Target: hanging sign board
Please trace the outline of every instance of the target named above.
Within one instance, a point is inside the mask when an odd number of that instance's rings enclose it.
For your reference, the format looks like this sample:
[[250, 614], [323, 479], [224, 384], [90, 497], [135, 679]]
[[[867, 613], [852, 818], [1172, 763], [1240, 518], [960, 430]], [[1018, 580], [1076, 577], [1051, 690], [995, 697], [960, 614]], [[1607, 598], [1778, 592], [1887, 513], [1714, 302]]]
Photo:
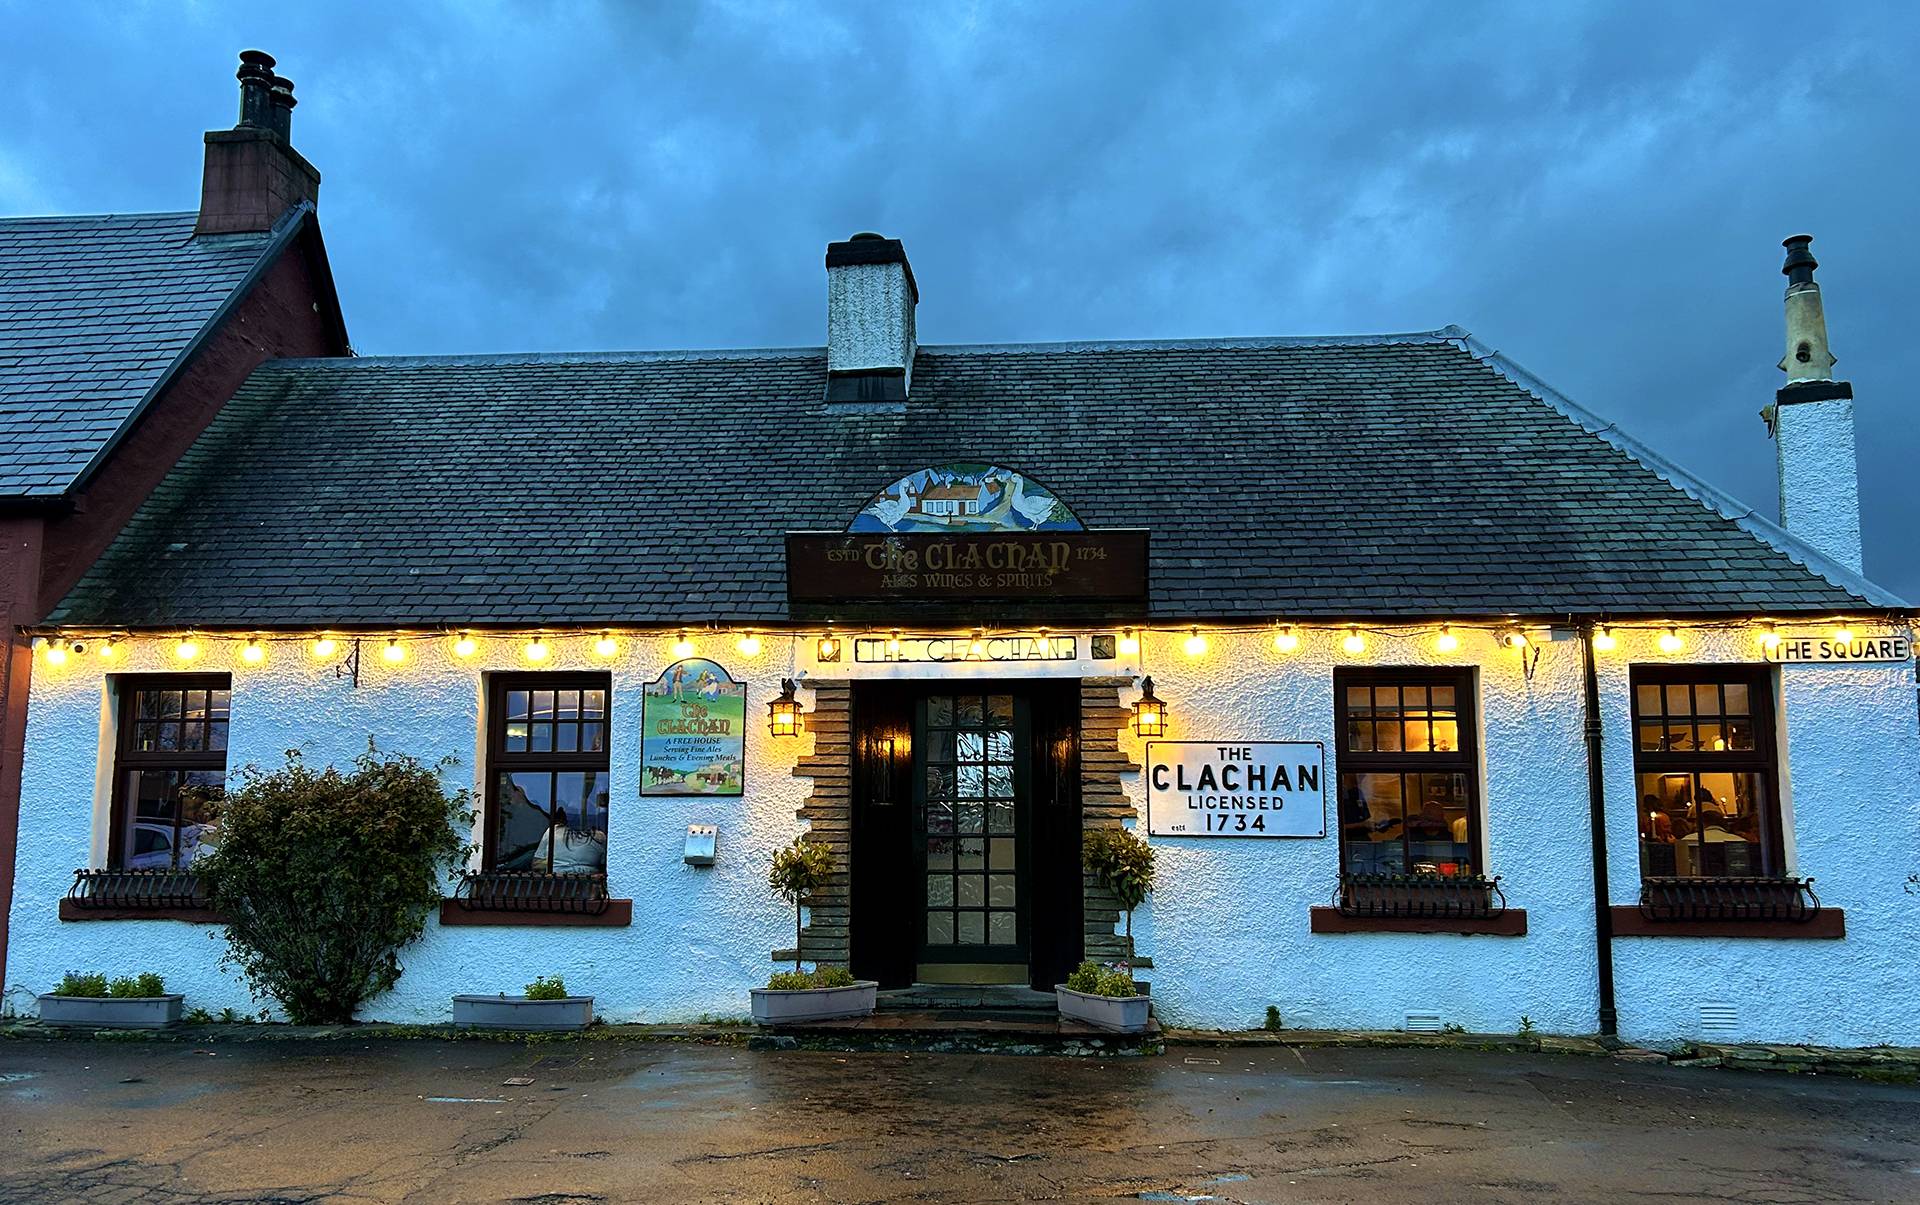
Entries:
[[1847, 643], [1828, 637], [1781, 635], [1778, 643], [1764, 653], [1768, 661], [1780, 663], [1900, 662], [1913, 660], [1914, 655], [1911, 637], [1901, 636], [1858, 637]]
[[701, 658], [689, 658], [669, 665], [658, 680], [643, 686], [641, 796], [695, 795], [710, 796], [740, 796], [743, 792], [746, 688], [717, 663]]
[[786, 538], [788, 598], [794, 603], [949, 601], [971, 599], [1006, 601], [1142, 601], [1146, 598], [1148, 533], [1143, 530], [987, 532], [953, 534], [918, 532], [789, 533]]
[[1325, 836], [1324, 747], [1320, 742], [1282, 742], [1158, 741], [1147, 744], [1146, 763], [1148, 830], [1154, 836], [1321, 838]]

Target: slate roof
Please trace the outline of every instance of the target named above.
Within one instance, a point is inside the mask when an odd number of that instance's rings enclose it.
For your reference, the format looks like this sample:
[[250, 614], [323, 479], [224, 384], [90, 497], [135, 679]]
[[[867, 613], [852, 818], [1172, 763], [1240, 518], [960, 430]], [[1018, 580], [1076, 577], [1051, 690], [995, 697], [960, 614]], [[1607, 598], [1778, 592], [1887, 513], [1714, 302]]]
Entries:
[[915, 469], [957, 461], [998, 463], [1032, 474], [1091, 527], [1149, 527], [1153, 617], [1209, 619], [1833, 613], [1903, 605], [1653, 457], [1453, 328], [1424, 334], [1337, 339], [921, 347], [910, 401], [887, 408], [826, 404], [824, 350], [273, 361], [260, 367], [50, 621], [128, 627], [776, 622], [787, 618], [782, 532], [842, 529], [875, 492]]
[[0, 219], [0, 496], [56, 496], [71, 488], [122, 429], [248, 277], [267, 257], [276, 237], [270, 233], [191, 237], [197, 215], [187, 212]]

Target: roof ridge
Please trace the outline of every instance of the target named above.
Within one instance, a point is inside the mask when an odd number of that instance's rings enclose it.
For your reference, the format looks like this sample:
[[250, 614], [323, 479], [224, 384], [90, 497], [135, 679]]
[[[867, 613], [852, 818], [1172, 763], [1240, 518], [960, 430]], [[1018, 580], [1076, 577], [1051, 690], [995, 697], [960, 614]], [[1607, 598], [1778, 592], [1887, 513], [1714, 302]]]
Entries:
[[[1452, 343], [1467, 335], [1463, 328], [1451, 325], [1434, 331], [1357, 335], [1197, 338], [1140, 340], [1088, 340], [1030, 343], [922, 344], [917, 351], [934, 354], [1005, 354], [1143, 350], [1242, 350], [1374, 346], [1399, 346]], [[827, 353], [824, 345], [785, 347], [664, 349], [552, 352], [455, 353], [428, 355], [378, 355], [270, 360], [267, 366], [296, 364], [363, 367], [451, 365], [576, 364], [815, 358]]]
[[141, 211], [75, 214], [40, 214], [0, 216], [0, 224], [15, 223], [36, 223], [97, 221], [108, 220], [128, 220], [148, 218], [182, 219], [197, 216], [197, 210], [166, 210], [162, 211]]
[[1908, 601], [1830, 557], [1757, 512], [1754, 508], [1690, 472], [1617, 426], [1564, 395], [1513, 360], [1457, 327], [1458, 334], [1454, 340], [1462, 350], [1592, 435], [1599, 438], [1658, 477], [1756, 539], [1836, 587], [1847, 590], [1875, 607], [1910, 608]]

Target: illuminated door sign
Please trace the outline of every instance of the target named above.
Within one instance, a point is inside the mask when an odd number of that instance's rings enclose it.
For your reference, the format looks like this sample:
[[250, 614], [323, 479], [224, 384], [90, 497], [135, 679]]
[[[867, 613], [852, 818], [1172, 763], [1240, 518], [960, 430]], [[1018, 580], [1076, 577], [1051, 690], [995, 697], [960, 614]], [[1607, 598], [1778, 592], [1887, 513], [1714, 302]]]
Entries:
[[1077, 637], [1030, 634], [974, 637], [965, 636], [921, 638], [917, 637], [884, 638], [861, 637], [854, 640], [855, 660], [860, 663], [902, 663], [1036, 661], [1071, 661], [1077, 658]]
[[1779, 663], [1898, 662], [1912, 660], [1914, 655], [1911, 637], [1902, 636], [1857, 637], [1847, 643], [1827, 637], [1803, 637], [1783, 634], [1776, 645], [1766, 651], [1767, 660]]
[[1318, 742], [1264, 742], [1173, 741], [1148, 743], [1146, 768], [1149, 835], [1172, 836], [1321, 838], [1325, 836], [1324, 746]]

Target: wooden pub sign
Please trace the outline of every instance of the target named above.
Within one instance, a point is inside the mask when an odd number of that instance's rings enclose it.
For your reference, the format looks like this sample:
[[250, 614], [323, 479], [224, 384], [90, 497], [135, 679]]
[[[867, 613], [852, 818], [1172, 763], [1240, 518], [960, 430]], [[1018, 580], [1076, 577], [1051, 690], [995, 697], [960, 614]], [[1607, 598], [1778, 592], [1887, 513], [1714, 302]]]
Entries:
[[1143, 530], [990, 532], [951, 535], [932, 533], [789, 533], [786, 538], [788, 597], [794, 603], [865, 601], [1040, 600], [1139, 601], [1146, 598], [1148, 533]]

